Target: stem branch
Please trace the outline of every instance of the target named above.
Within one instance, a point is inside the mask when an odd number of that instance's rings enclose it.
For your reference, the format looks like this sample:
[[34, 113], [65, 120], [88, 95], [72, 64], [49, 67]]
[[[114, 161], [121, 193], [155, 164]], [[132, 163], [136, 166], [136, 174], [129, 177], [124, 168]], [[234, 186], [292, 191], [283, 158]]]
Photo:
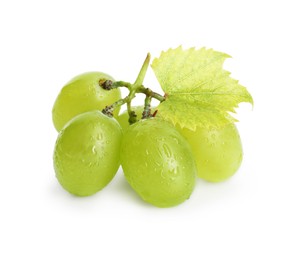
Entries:
[[144, 110], [142, 114], [142, 119], [144, 119], [148, 118], [152, 116], [151, 113], [151, 101], [152, 97], [150, 96], [146, 96], [145, 99], [144, 106]]
[[101, 79], [99, 82], [99, 84], [102, 88], [106, 90], [110, 90], [115, 89], [121, 87], [125, 87], [129, 89], [131, 89], [132, 85], [131, 83], [123, 81], [117, 81], [113, 82], [112, 80], [107, 80]]
[[129, 117], [129, 123], [132, 124], [137, 121], [137, 116], [131, 107], [131, 102], [135, 97], [136, 93], [141, 93], [145, 94], [144, 110], [143, 113], [142, 118], [146, 118], [151, 117], [151, 101], [153, 97], [161, 102], [165, 101], [165, 97], [155, 92], [148, 88], [146, 88], [142, 85], [150, 62], [150, 54], [148, 53], [141, 68], [136, 80], [133, 84], [123, 81], [116, 81], [114, 82], [110, 80], [101, 79], [98, 84], [104, 89], [108, 90], [115, 89], [119, 87], [125, 87], [129, 90], [129, 94], [125, 98], [121, 99], [109, 106], [107, 106], [101, 111], [105, 114], [111, 117], [113, 116], [114, 109], [124, 104], [127, 104], [127, 108]]
[[118, 107], [128, 102], [128, 96], [123, 99], [121, 99], [117, 101], [111, 105], [105, 107], [102, 111], [102, 113], [110, 117], [113, 117], [113, 113], [116, 107]]
[[142, 84], [146, 74], [150, 61], [151, 55], [150, 57], [150, 53], [148, 53], [144, 62], [141, 68], [137, 78], [135, 82], [132, 87], [134, 89], [140, 87]]
[[132, 110], [131, 105], [131, 99], [129, 99], [129, 101], [127, 103], [127, 109], [129, 117], [128, 121], [130, 125], [136, 122], [137, 120], [137, 116], [134, 110]]
[[148, 88], [143, 87], [145, 86], [140, 86], [140, 87], [137, 91], [137, 93], [142, 93], [146, 95], [147, 96], [151, 96], [151, 97], [156, 99], [161, 102], [165, 101], [165, 97], [155, 92]]

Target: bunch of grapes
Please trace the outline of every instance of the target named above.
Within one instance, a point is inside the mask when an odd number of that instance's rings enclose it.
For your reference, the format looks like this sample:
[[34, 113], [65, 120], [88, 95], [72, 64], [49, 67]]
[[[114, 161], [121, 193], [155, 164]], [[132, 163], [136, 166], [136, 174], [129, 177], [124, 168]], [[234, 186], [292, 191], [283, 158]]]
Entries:
[[[196, 176], [211, 182], [218, 182], [228, 179], [236, 172], [242, 161], [242, 146], [239, 134], [233, 120], [228, 116], [224, 116], [221, 124], [217, 124], [215, 119], [207, 126], [200, 122], [191, 106], [205, 110], [198, 100], [183, 102], [183, 95], [181, 95], [182, 106], [177, 105], [177, 99], [172, 99], [172, 92], [161, 95], [144, 86], [143, 82], [150, 60], [150, 55], [148, 55], [141, 69], [136, 81], [132, 84], [124, 81], [116, 81], [109, 75], [98, 72], [93, 72], [82, 74], [72, 79], [63, 87], [54, 104], [52, 112], [54, 125], [59, 134], [55, 145], [54, 156], [54, 167], [57, 179], [63, 188], [72, 194], [79, 196], [89, 196], [103, 189], [113, 178], [121, 164], [126, 179], [130, 185], [143, 200], [158, 207], [169, 207], [177, 205], [189, 198], [194, 188]], [[145, 100], [144, 105], [132, 108], [131, 103], [137, 93], [145, 93]], [[159, 72], [158, 79], [169, 76], [162, 67], [156, 70], [154, 65], [155, 72]], [[127, 87], [130, 93], [125, 97], [121, 97], [120, 87]], [[160, 101], [159, 106], [155, 108], [150, 105], [153, 98]], [[166, 112], [166, 106], [173, 104], [174, 113]], [[171, 55], [173, 60], [180, 59], [185, 52], [181, 50], [179, 56]], [[119, 114], [120, 108], [125, 103], [128, 111]], [[217, 77], [216, 72], [211, 71], [212, 80]], [[206, 104], [210, 112], [214, 108]], [[164, 59], [164, 52], [162, 62], [170, 66]], [[229, 96], [235, 94], [231, 88]], [[170, 114], [174, 114], [174, 120], [170, 119]], [[181, 80], [172, 80], [176, 83], [181, 83]], [[186, 121], [193, 123], [183, 126]], [[162, 83], [168, 85], [166, 81]]]

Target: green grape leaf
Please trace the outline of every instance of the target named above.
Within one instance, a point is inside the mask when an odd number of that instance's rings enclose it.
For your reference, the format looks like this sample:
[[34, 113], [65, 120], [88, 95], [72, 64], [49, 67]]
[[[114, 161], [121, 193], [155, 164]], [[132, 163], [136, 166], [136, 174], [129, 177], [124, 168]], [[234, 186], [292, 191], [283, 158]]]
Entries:
[[242, 102], [254, 103], [252, 97], [245, 87], [241, 86], [238, 81], [230, 77], [230, 73], [223, 69], [223, 64], [226, 58], [231, 57], [224, 53], [215, 51], [211, 49], [202, 48], [198, 50], [191, 48], [184, 51], [181, 46], [175, 49], [170, 49], [166, 52], [162, 52], [159, 58], [155, 58], [151, 66], [166, 96], [166, 100], [158, 106], [159, 115], [165, 119], [175, 124], [194, 130], [197, 126], [206, 127], [219, 127], [230, 122], [238, 121], [228, 113], [230, 112], [235, 113], [235, 108]]

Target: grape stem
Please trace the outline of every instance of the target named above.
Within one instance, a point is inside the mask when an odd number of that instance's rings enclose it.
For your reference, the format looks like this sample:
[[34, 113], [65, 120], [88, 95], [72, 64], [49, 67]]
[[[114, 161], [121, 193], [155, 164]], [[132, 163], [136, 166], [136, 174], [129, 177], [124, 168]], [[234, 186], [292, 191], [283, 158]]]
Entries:
[[144, 110], [142, 116], [144, 118], [152, 117], [151, 110], [151, 102], [152, 98], [154, 98], [161, 102], [165, 101], [165, 97], [153, 91], [149, 88], [143, 87], [143, 83], [147, 70], [149, 66], [151, 55], [148, 53], [144, 62], [137, 77], [135, 82], [132, 84], [128, 82], [122, 81], [116, 81], [114, 82], [110, 80], [99, 80], [99, 84], [102, 88], [106, 90], [110, 90], [115, 89], [121, 87], [125, 87], [129, 90], [129, 94], [124, 98], [119, 100], [111, 105], [105, 107], [102, 111], [105, 114], [112, 117], [114, 112], [115, 108], [124, 104], [127, 104], [127, 109], [129, 116], [129, 123], [132, 124], [137, 121], [137, 116], [131, 107], [131, 102], [135, 97], [136, 93], [141, 93], [145, 94]]
[[151, 56], [150, 57], [150, 53], [148, 53], [142, 66], [135, 82], [136, 83], [134, 83], [132, 88], [134, 89], [142, 85], [143, 82], [149, 65]]
[[137, 93], [142, 93], [146, 95], [147, 96], [149, 96], [156, 99], [161, 102], [165, 101], [166, 98], [163, 96], [155, 92], [148, 88], [146, 88], [142, 85], [141, 85], [138, 90]]
[[144, 119], [148, 118], [152, 116], [151, 113], [151, 101], [152, 97], [151, 96], [147, 96], [145, 97], [144, 110], [142, 114], [142, 119]]

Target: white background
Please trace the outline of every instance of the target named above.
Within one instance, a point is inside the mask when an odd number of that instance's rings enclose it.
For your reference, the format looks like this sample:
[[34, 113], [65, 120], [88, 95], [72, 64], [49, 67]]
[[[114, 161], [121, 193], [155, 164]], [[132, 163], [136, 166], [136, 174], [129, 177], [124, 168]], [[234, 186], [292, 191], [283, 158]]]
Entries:
[[[299, 1], [189, 1], [99, 1], [12, 1], [3, 0], [0, 4], [0, 69], [1, 81], [0, 104], [1, 122], [0, 149], [1, 153], [0, 170], [0, 259], [207, 259], [240, 259], [301, 259], [301, 193], [300, 88], [301, 54], [300, 27], [301, 21]], [[156, 57], [162, 51], [182, 44], [184, 48], [205, 46], [230, 54], [233, 58], [227, 61], [225, 66], [253, 95], [255, 102], [254, 110], [249, 106], [243, 106], [238, 110], [239, 128], [244, 147], [244, 161], [238, 173], [229, 181], [218, 184], [211, 184], [198, 180], [195, 190], [190, 199], [178, 207], [161, 209], [143, 203], [129, 187], [120, 171], [109, 185], [96, 195], [85, 198], [77, 198], [70, 195], [61, 188], [56, 180], [52, 164], [53, 147], [57, 134], [51, 122], [51, 109], [59, 90], [71, 77], [86, 71], [97, 70], [109, 73], [118, 80], [134, 81], [147, 52]], [[160, 91], [150, 68], [144, 83]]]

